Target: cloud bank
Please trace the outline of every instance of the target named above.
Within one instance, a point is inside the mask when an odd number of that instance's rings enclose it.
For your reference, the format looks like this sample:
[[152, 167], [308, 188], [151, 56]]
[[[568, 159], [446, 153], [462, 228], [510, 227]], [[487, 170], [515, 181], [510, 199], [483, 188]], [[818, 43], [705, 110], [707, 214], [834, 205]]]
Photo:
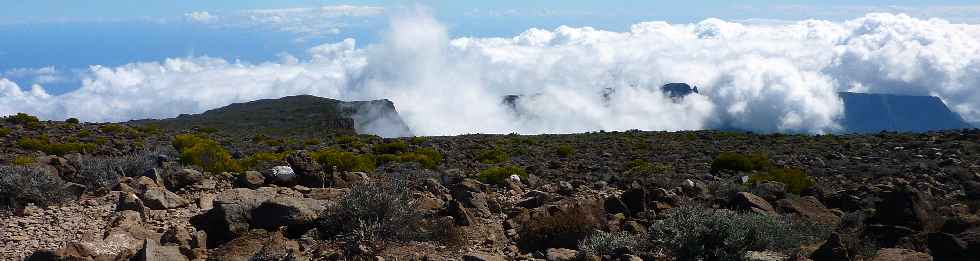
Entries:
[[[0, 78], [0, 115], [25, 111], [47, 119], [79, 118], [88, 121], [123, 121], [131, 119], [173, 117], [181, 113], [195, 113], [237, 102], [299, 94], [307, 94], [349, 100], [390, 98], [412, 130], [421, 135], [447, 135], [469, 133], [561, 133], [600, 130], [676, 130], [732, 127], [767, 132], [777, 131], [819, 133], [837, 131], [844, 107], [836, 91], [857, 91], [938, 96], [969, 121], [980, 121], [980, 25], [954, 24], [938, 19], [923, 20], [903, 15], [876, 13], [843, 22], [813, 20], [774, 24], [742, 24], [711, 18], [695, 24], [639, 23], [624, 32], [603, 31], [587, 27], [560, 27], [553, 30], [531, 29], [511, 38], [449, 38], [446, 27], [422, 11], [393, 17], [381, 43], [358, 47], [354, 38], [313, 47], [301, 58], [285, 54], [279, 61], [252, 63], [204, 57], [178, 58], [112, 67], [93, 66], [82, 77], [80, 89], [58, 96], [48, 95], [39, 84], [26, 88]], [[674, 101], [662, 94], [658, 88], [668, 82], [686, 82], [699, 87], [701, 94]], [[526, 95], [516, 103], [519, 114], [501, 103], [503, 95]]]

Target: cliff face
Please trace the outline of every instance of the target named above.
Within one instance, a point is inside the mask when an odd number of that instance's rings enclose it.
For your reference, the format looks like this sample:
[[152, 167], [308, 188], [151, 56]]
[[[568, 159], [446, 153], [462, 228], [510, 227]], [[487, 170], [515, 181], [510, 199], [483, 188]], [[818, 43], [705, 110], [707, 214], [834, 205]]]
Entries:
[[387, 137], [395, 137], [412, 136], [411, 132], [396, 111], [393, 102], [386, 100], [362, 101], [348, 102], [308, 95], [301, 95], [272, 99], [266, 99], [234, 104], [193, 115], [181, 115], [176, 118], [157, 120], [143, 120], [131, 122], [137, 124], [153, 124], [166, 128], [213, 128], [223, 132], [245, 135], [265, 134], [311, 136], [335, 134], [371, 134]]
[[840, 94], [845, 106], [844, 118], [841, 122], [845, 132], [858, 133], [873, 133], [882, 131], [921, 132], [936, 130], [960, 129], [973, 127], [962, 119], [959, 115], [949, 109], [939, 98], [931, 96], [913, 96], [882, 94], [873, 94], [842, 92]]

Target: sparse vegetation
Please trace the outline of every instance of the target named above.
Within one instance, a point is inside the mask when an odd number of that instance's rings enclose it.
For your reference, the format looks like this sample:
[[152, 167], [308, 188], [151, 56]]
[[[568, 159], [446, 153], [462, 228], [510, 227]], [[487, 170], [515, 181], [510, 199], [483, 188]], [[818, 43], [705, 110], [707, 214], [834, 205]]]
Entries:
[[585, 239], [588, 235], [601, 226], [603, 221], [604, 210], [600, 207], [595, 205], [584, 203], [580, 203], [570, 206], [566, 206], [561, 210], [547, 216], [538, 217], [523, 226], [520, 231], [520, 239], [518, 243], [521, 248], [527, 251], [537, 251], [544, 250], [548, 248], [575, 248], [581, 240]]
[[599, 231], [595, 231], [578, 243], [578, 249], [586, 256], [597, 256], [612, 255], [616, 251], [625, 251], [631, 253], [637, 253], [645, 251], [649, 244], [644, 236], [624, 231], [613, 232]]
[[680, 260], [741, 260], [747, 251], [758, 251], [769, 250], [787, 253], [797, 250], [801, 245], [817, 242], [826, 238], [832, 228], [786, 218], [777, 218], [749, 212], [738, 212], [722, 209], [712, 209], [699, 206], [684, 206], [672, 210], [665, 219], [655, 221], [650, 228], [650, 239], [655, 247], [667, 252]]
[[754, 153], [746, 155], [730, 152], [726, 152], [719, 155], [711, 164], [711, 172], [716, 173], [720, 171], [739, 171], [748, 172], [760, 170], [764, 170], [770, 167], [771, 163], [766, 155], [761, 153]]
[[431, 239], [436, 231], [433, 226], [429, 226], [424, 214], [417, 209], [416, 202], [410, 195], [411, 181], [406, 179], [398, 178], [383, 178], [369, 183], [356, 185], [330, 209], [319, 218], [317, 226], [322, 236], [352, 236], [359, 242], [386, 241], [421, 240]]
[[773, 181], [782, 183], [787, 185], [788, 192], [796, 194], [800, 194], [805, 190], [811, 187], [815, 184], [815, 181], [806, 174], [803, 170], [795, 168], [771, 168], [763, 173], [752, 174], [749, 179], [749, 183], [755, 183], [767, 181]]
[[566, 144], [561, 144], [556, 148], [556, 152], [559, 157], [566, 158], [570, 156], [574, 153], [574, 150], [570, 145]]
[[17, 114], [5, 117], [4, 120], [11, 123], [15, 124], [31, 126], [39, 123], [39, 119], [35, 116], [30, 115], [25, 113], [17, 113]]
[[398, 154], [404, 152], [408, 150], [408, 144], [400, 140], [375, 145], [372, 149], [375, 154]]
[[5, 137], [9, 135], [13, 130], [9, 128], [4, 127], [0, 127], [0, 137]]
[[654, 175], [665, 174], [673, 172], [673, 168], [667, 164], [652, 164], [646, 161], [637, 159], [631, 161], [626, 164], [625, 168], [627, 174], [632, 175]]
[[25, 155], [18, 155], [13, 161], [12, 163], [17, 166], [25, 166], [33, 164], [36, 162], [36, 159], [33, 157]]
[[505, 180], [510, 178], [508, 177], [515, 175], [519, 176], [523, 180], [527, 180], [528, 176], [525, 170], [521, 167], [513, 165], [508, 166], [498, 167], [492, 167], [484, 170], [480, 172], [478, 178], [481, 182], [493, 184], [501, 185], [505, 184]]
[[373, 158], [369, 155], [361, 155], [350, 152], [348, 152], [330, 149], [326, 149], [312, 153], [313, 159], [323, 166], [327, 171], [331, 170], [335, 167], [340, 171], [349, 171], [372, 172], [375, 168], [376, 164]]
[[70, 200], [71, 196], [65, 188], [67, 183], [52, 174], [47, 172], [45, 168], [37, 167], [13, 166], [0, 166], [0, 206], [13, 207], [21, 206], [28, 203], [32, 203], [41, 206], [47, 206], [61, 203]]
[[275, 165], [282, 165], [279, 163], [283, 162], [285, 157], [289, 152], [276, 153], [274, 152], [259, 152], [248, 156], [243, 159], [239, 161], [241, 167], [246, 170], [250, 170], [265, 169], [271, 167]]
[[481, 151], [477, 157], [477, 161], [486, 164], [496, 164], [506, 162], [510, 160], [509, 155], [503, 150], [499, 147], [494, 147], [493, 149], [489, 149]]
[[95, 144], [73, 142], [63, 143], [52, 142], [45, 136], [36, 138], [22, 138], [16, 143], [19, 147], [24, 149], [44, 152], [50, 155], [55, 155], [62, 156], [71, 153], [81, 153], [93, 151], [97, 148]]
[[180, 153], [180, 160], [183, 164], [194, 165], [199, 167], [206, 171], [214, 173], [219, 173], [229, 171], [238, 171], [240, 167], [237, 162], [232, 159], [230, 154], [219, 144], [215, 141], [207, 138], [189, 134], [184, 134], [175, 136], [173, 143], [174, 148]]

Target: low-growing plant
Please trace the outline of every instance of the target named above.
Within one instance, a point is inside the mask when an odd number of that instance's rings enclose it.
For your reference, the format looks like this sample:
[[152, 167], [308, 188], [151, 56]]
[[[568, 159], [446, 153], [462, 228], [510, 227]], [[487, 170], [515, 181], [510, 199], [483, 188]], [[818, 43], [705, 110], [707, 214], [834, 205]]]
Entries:
[[477, 157], [477, 161], [486, 164], [494, 164], [506, 162], [510, 160], [509, 155], [503, 150], [499, 147], [495, 147], [491, 149], [484, 150], [479, 153]]
[[585, 239], [592, 232], [604, 225], [605, 210], [598, 203], [578, 202], [573, 205], [569, 205], [543, 216], [536, 216], [527, 223], [522, 225], [519, 231], [520, 237], [518, 244], [521, 248], [528, 252], [544, 250], [550, 248], [575, 248], [581, 240]]
[[34, 157], [25, 155], [19, 155], [17, 156], [16, 156], [12, 163], [15, 165], [20, 166], [25, 166], [33, 164], [37, 161]]
[[330, 149], [323, 150], [312, 153], [312, 158], [328, 170], [332, 170], [335, 166], [339, 171], [351, 171], [370, 172], [375, 169], [376, 164], [373, 158], [369, 155], [362, 155], [349, 152], [341, 151]]
[[232, 159], [231, 154], [224, 149], [218, 142], [211, 139], [190, 134], [184, 134], [175, 136], [173, 143], [174, 148], [179, 152], [181, 164], [196, 165], [206, 171], [214, 173], [219, 173], [229, 171], [237, 171], [241, 169], [236, 161]]
[[644, 236], [629, 232], [623, 231], [613, 232], [609, 232], [601, 231], [595, 231], [578, 243], [578, 249], [586, 256], [597, 256], [612, 255], [616, 251], [620, 251], [625, 250], [631, 253], [637, 253], [645, 251], [648, 247], [649, 243]]
[[120, 178], [124, 176], [125, 172], [122, 159], [98, 157], [83, 156], [78, 163], [78, 174], [72, 177], [71, 181], [84, 185], [92, 192], [99, 194], [106, 192], [117, 185]]
[[41, 206], [48, 206], [64, 202], [71, 200], [71, 196], [66, 189], [65, 191], [66, 183], [56, 176], [48, 172], [45, 168], [30, 166], [0, 166], [0, 206], [16, 207], [31, 203]]
[[443, 156], [440, 152], [433, 148], [429, 147], [419, 148], [413, 151], [409, 152], [400, 153], [398, 156], [400, 162], [417, 162], [425, 168], [430, 169], [435, 169], [443, 161]]
[[563, 145], [559, 145], [556, 149], [556, 153], [559, 157], [566, 158], [570, 156], [574, 153], [574, 150], [570, 145], [566, 144], [561, 144]]
[[[323, 213], [316, 224], [321, 235], [326, 237], [339, 236], [353, 236], [358, 242], [425, 240], [433, 239], [439, 226], [429, 222], [417, 206], [417, 201], [412, 198], [410, 189], [416, 185], [409, 179], [394, 177], [380, 177], [370, 182], [356, 185], [333, 206]], [[438, 224], [444, 226], [449, 224]]]
[[120, 124], [105, 124], [107, 125], [102, 125], [97, 128], [104, 133], [115, 134], [120, 135], [125, 134], [130, 135], [135, 134], [138, 132], [128, 126]]
[[821, 225], [789, 218], [774, 217], [750, 212], [739, 212], [723, 209], [712, 209], [694, 205], [676, 208], [667, 214], [667, 218], [655, 221], [650, 228], [650, 239], [655, 248], [668, 253], [679, 260], [741, 260], [747, 251], [776, 251], [785, 253], [798, 250], [801, 245], [814, 243], [826, 238], [833, 228]]
[[320, 143], [322, 142], [318, 139], [312, 138], [308, 138], [310, 139], [305, 139], [303, 142], [304, 145], [310, 146], [322, 144]]
[[26, 125], [38, 124], [40, 120], [36, 117], [25, 113], [17, 113], [17, 114], [4, 117], [4, 120], [11, 123], [15, 124]]
[[427, 137], [415, 136], [416, 137], [412, 137], [410, 141], [412, 145], [420, 145], [430, 140], [431, 139]]
[[527, 172], [522, 167], [514, 165], [498, 167], [492, 167], [484, 170], [479, 173], [478, 180], [484, 183], [503, 185], [505, 184], [505, 180], [510, 178], [510, 176], [515, 175], [519, 176], [523, 180], [527, 180], [528, 176]]
[[798, 194], [802, 193], [805, 190], [815, 185], [815, 181], [804, 172], [803, 170], [795, 168], [771, 168], [765, 172], [754, 174], [750, 176], [749, 181], [752, 184], [767, 181], [773, 181], [782, 183], [787, 185], [787, 191], [791, 193]]
[[285, 157], [289, 152], [283, 152], [279, 153], [273, 152], [259, 152], [248, 156], [243, 159], [239, 161], [240, 165], [243, 169], [252, 170], [269, 168], [275, 165], [281, 165], [280, 163], [284, 161]]
[[96, 147], [95, 144], [72, 142], [66, 143], [60, 143], [52, 142], [46, 137], [42, 136], [37, 138], [27, 138], [29, 137], [22, 138], [17, 142], [18, 147], [25, 149], [45, 152], [50, 155], [55, 155], [62, 156], [71, 153], [82, 153], [95, 151]]
[[720, 171], [740, 171], [747, 172], [759, 170], [764, 170], [770, 167], [771, 165], [767, 156], [763, 153], [741, 154], [730, 152], [723, 152], [711, 163], [711, 172], [716, 173]]
[[408, 150], [408, 144], [401, 140], [397, 140], [389, 142], [375, 145], [372, 149], [375, 154], [396, 154], [404, 152]]
[[626, 173], [632, 175], [653, 175], [664, 174], [673, 172], [673, 167], [667, 164], [652, 164], [646, 161], [637, 159], [631, 161], [626, 164]]
[[5, 137], [11, 133], [12, 133], [13, 130], [9, 128], [4, 127], [0, 127], [0, 137]]

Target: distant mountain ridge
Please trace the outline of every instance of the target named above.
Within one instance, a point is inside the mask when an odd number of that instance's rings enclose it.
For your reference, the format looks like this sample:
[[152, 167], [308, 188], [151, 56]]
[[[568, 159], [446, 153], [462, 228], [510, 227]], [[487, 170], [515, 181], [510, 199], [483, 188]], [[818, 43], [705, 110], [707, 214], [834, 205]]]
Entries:
[[165, 128], [180, 129], [195, 128], [212, 128], [232, 134], [254, 135], [259, 134], [313, 136], [336, 134], [371, 134], [386, 137], [397, 137], [412, 136], [411, 131], [398, 114], [392, 102], [386, 99], [369, 101], [353, 101], [349, 102], [307, 95], [299, 95], [272, 99], [264, 99], [241, 103], [236, 103], [199, 114], [182, 114], [176, 118], [130, 121], [134, 124], [152, 124]]
[[939, 130], [975, 128], [965, 121], [956, 113], [950, 110], [937, 96], [920, 96], [842, 92], [838, 94], [843, 99], [845, 111], [842, 123], [845, 132], [854, 133], [871, 133], [883, 131], [920, 132]]

